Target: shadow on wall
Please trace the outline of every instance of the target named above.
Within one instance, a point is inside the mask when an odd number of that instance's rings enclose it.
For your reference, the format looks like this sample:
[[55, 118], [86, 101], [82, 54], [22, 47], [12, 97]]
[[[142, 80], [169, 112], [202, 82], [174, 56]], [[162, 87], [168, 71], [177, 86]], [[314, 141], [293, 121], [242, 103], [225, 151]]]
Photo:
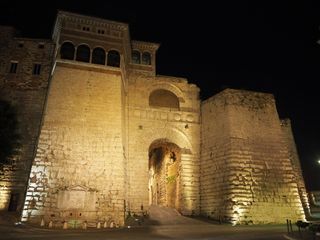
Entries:
[[19, 148], [21, 145], [20, 141], [21, 137], [19, 133], [18, 128], [17, 112], [14, 106], [10, 103], [4, 100], [0, 100], [0, 171], [4, 164], [11, 164], [13, 161], [15, 156], [19, 155]]

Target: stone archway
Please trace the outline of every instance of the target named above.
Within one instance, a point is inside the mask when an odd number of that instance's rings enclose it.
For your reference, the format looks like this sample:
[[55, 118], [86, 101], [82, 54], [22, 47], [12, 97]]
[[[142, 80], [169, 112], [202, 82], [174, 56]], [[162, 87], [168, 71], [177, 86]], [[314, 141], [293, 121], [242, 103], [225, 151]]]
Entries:
[[149, 204], [169, 207], [179, 209], [180, 207], [180, 171], [179, 173], [181, 162], [181, 150], [179, 146], [175, 144], [164, 139], [158, 139], [151, 144], [149, 148]]

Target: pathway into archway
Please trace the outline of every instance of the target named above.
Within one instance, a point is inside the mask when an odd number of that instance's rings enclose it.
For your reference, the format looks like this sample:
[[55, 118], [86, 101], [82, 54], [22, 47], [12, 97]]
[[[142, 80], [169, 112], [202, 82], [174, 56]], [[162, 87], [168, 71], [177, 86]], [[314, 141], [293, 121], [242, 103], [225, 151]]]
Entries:
[[169, 207], [179, 210], [180, 206], [180, 174], [179, 174], [181, 159], [181, 149], [175, 144], [162, 139], [160, 139], [153, 142], [149, 148], [149, 205], [155, 205]]

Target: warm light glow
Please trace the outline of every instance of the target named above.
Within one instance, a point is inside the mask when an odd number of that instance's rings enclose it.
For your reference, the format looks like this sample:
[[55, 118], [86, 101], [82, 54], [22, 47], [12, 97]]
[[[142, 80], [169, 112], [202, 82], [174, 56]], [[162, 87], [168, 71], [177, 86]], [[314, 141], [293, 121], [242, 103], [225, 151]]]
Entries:
[[35, 189], [40, 186], [35, 182], [30, 181], [31, 178], [34, 177], [40, 177], [41, 174], [49, 175], [48, 170], [49, 169], [44, 166], [39, 166], [33, 165], [35, 166], [32, 166], [31, 172], [29, 177], [28, 190], [25, 198], [24, 205], [21, 218], [21, 221], [24, 222], [28, 221], [28, 219], [32, 211], [33, 216], [34, 215], [39, 215], [40, 213], [40, 209], [29, 209], [29, 204], [32, 199], [33, 199], [32, 195], [34, 194], [32, 190], [29, 189]]
[[233, 214], [232, 218], [233, 218], [231, 222], [232, 222], [232, 226], [234, 226], [240, 223], [240, 218], [242, 217], [243, 209], [240, 208], [240, 206], [234, 206], [233, 209]]
[[[7, 181], [5, 185], [0, 186], [0, 195], [2, 199], [1, 200], [0, 205], [0, 209], [1, 211], [5, 210], [6, 211], [9, 205], [11, 195], [11, 191], [13, 186], [13, 182]], [[6, 171], [5, 173], [5, 177], [9, 179], [12, 179], [13, 175], [13, 172]]]

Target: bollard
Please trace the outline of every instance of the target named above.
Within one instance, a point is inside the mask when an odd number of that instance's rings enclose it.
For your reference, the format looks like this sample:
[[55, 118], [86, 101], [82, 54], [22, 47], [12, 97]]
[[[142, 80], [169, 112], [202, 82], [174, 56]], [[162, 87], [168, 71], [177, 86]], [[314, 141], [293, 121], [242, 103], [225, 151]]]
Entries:
[[287, 219], [286, 218], [287, 230], [288, 235], [290, 233], [289, 230], [289, 220]]
[[113, 228], [114, 226], [114, 222], [111, 222], [110, 224], [110, 228]]
[[101, 227], [101, 223], [99, 221], [97, 224], [97, 229], [100, 229]]
[[53, 227], [53, 223], [54, 222], [50, 221], [48, 227], [51, 228]]
[[289, 224], [291, 233], [293, 233], [292, 225], [291, 220], [289, 220]]
[[43, 227], [45, 226], [45, 222], [43, 218], [41, 220], [40, 226]]
[[68, 229], [68, 226], [66, 221], [64, 221], [63, 224], [63, 229]]
[[86, 231], [87, 227], [87, 221], [84, 221], [82, 225], [82, 229], [85, 229]]

